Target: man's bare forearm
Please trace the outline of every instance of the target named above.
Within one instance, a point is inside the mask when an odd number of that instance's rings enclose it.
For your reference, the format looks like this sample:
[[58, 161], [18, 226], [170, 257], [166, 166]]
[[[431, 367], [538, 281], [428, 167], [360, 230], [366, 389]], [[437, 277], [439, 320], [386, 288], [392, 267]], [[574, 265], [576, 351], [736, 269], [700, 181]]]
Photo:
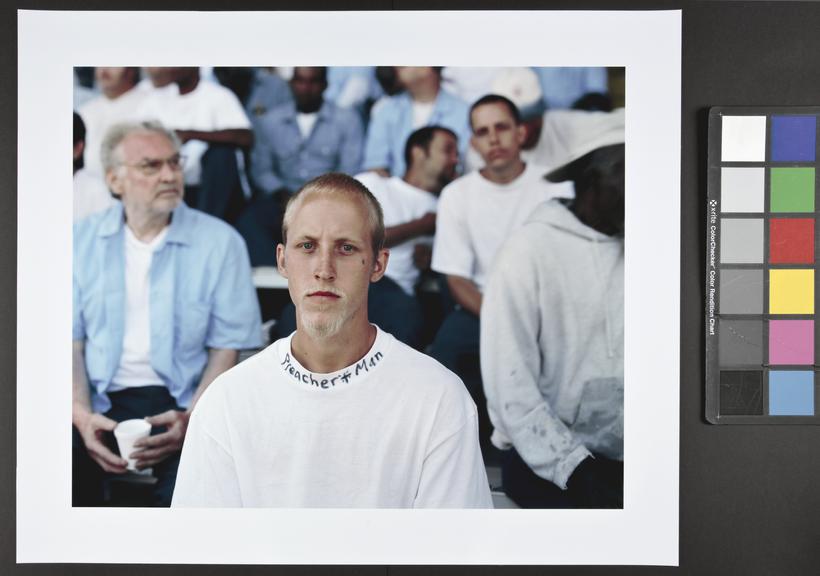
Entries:
[[218, 376], [238, 363], [239, 351], [234, 349], [209, 349], [208, 354], [208, 361], [202, 375], [200, 382], [192, 400], [191, 405], [188, 411], [192, 411], [196, 403], [206, 389]]
[[461, 276], [447, 275], [447, 284], [453, 298], [461, 307], [479, 317], [482, 300], [482, 294], [474, 283], [470, 280]]
[[420, 218], [394, 226], [389, 227], [385, 229], [385, 247], [391, 248], [411, 239], [421, 236], [431, 235], [435, 233], [435, 214], [431, 212], [426, 214]]
[[187, 130], [178, 130], [177, 133], [183, 141], [194, 140], [198, 140], [210, 143], [232, 145], [245, 148], [250, 148], [253, 144], [253, 132], [248, 129], [226, 129], [224, 130], [209, 131]]
[[84, 359], [84, 341], [73, 341], [72, 346], [72, 385], [73, 395], [72, 414], [72, 423], [79, 428], [79, 424], [88, 417], [92, 413], [89, 387]]

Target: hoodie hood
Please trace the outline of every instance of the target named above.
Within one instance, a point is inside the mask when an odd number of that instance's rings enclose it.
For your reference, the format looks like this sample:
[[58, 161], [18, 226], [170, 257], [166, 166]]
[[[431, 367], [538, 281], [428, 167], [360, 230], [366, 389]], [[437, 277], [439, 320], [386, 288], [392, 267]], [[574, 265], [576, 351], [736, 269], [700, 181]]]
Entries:
[[537, 206], [524, 225], [531, 223], [545, 224], [581, 238], [598, 243], [623, 242], [623, 236], [610, 236], [602, 233], [588, 226], [579, 220], [572, 211], [556, 198]]

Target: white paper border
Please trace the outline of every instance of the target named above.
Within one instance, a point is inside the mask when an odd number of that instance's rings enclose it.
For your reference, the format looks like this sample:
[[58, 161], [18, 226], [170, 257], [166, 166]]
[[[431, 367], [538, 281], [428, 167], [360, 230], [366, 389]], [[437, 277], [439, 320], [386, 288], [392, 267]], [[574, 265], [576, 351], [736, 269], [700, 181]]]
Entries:
[[[627, 12], [347, 12], [341, 13], [48, 12], [18, 11], [19, 49], [18, 213], [17, 562], [376, 564], [639, 564], [678, 565], [680, 106], [681, 16], [679, 11]], [[71, 509], [70, 504], [71, 189], [68, 150], [71, 131], [72, 67], [87, 65], [387, 65], [410, 64], [463, 65], [626, 66], [627, 154], [625, 393], [625, 509], [621, 511], [511, 510], [463, 511]]]

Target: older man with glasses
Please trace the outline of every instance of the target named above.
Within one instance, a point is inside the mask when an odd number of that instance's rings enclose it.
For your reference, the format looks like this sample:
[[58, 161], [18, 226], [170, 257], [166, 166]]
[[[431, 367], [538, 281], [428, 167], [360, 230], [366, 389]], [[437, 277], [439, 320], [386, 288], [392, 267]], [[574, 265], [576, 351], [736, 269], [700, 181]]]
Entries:
[[143, 418], [153, 427], [151, 436], [138, 442], [130, 455], [138, 471], [151, 467], [157, 480], [153, 490], [153, 506], [169, 506], [181, 449], [191, 409], [212, 380], [237, 362], [239, 350], [261, 345], [260, 316], [244, 241], [229, 225], [183, 204], [183, 159], [176, 135], [156, 122], [114, 125], [107, 133], [100, 150], [107, 186], [122, 202], [75, 225], [74, 233], [73, 304], [73, 502], [75, 506], [101, 505], [105, 474], [125, 474], [128, 462], [116, 452], [111, 433], [120, 421]]

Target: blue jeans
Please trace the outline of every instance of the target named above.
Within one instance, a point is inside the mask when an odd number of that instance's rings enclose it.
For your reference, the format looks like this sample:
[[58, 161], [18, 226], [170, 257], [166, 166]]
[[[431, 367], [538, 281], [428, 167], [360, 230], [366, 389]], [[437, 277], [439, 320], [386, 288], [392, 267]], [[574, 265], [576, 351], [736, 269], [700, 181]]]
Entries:
[[245, 203], [239, 172], [239, 167], [236, 156], [238, 148], [227, 144], [210, 144], [201, 161], [201, 178], [199, 186], [187, 186], [185, 192], [185, 201], [187, 205], [233, 224], [237, 219]]
[[[514, 448], [509, 450], [502, 467], [502, 483], [505, 494], [522, 508], [581, 508], [594, 507], [584, 502], [582, 495], [571, 488], [563, 490], [553, 483], [536, 475], [521, 458]], [[596, 508], [622, 508], [623, 474], [623, 462], [600, 458], [607, 463], [601, 476], [596, 477], [596, 491], [600, 485], [602, 494], [606, 494], [611, 498], [600, 503]]]
[[244, 211], [236, 223], [236, 228], [243, 237], [246, 243], [252, 267], [265, 266], [276, 266], [276, 245], [282, 241], [282, 225], [283, 212], [282, 208], [283, 200], [280, 195], [258, 196]]
[[479, 428], [479, 439], [485, 460], [490, 456], [493, 450], [490, 441], [492, 427], [489, 419], [480, 368], [480, 321], [479, 317], [457, 306], [444, 319], [429, 349], [429, 354], [460, 377], [475, 403], [477, 408]]
[[[479, 344], [480, 328], [480, 322], [479, 317], [461, 308], [456, 307], [446, 316], [439, 329], [430, 348], [430, 355], [452, 371], [460, 375], [463, 373], [474, 372], [473, 365], [478, 360], [480, 348]], [[466, 374], [471, 377], [475, 374]]]

